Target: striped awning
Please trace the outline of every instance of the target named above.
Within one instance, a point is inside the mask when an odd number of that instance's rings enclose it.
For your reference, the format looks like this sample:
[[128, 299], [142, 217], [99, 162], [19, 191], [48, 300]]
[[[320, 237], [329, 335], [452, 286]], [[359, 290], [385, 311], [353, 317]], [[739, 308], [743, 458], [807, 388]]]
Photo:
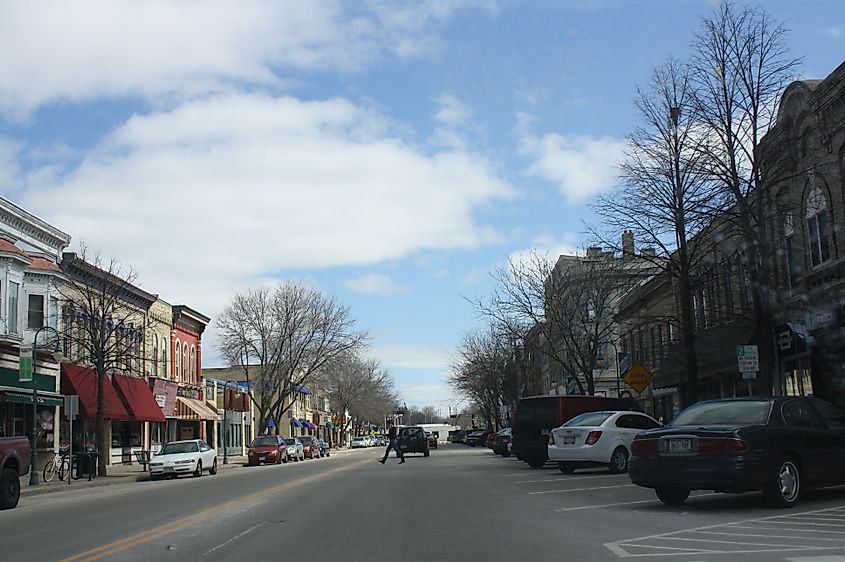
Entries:
[[191, 421], [214, 421], [218, 420], [218, 414], [216, 410], [207, 405], [202, 401], [190, 398], [177, 396], [176, 401], [176, 410], [177, 416], [180, 420]]

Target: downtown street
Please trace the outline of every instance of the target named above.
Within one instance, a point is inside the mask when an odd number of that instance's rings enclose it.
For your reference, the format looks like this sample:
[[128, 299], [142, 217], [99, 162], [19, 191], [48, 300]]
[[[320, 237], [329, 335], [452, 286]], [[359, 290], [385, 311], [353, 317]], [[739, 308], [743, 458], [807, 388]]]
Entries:
[[495, 456], [489, 450], [447, 444], [427, 457], [412, 454], [401, 467], [392, 456], [385, 467], [377, 463], [381, 448], [355, 450], [303, 463], [225, 469], [216, 475], [157, 482], [142, 481], [23, 497], [17, 509], [0, 513], [4, 536], [16, 538], [7, 545], [4, 560], [244, 560], [255, 559], [311, 561], [396, 559], [409, 560], [615, 560], [619, 559], [721, 561], [737, 560], [832, 561], [845, 556], [845, 489], [808, 492], [798, 506], [789, 510], [770, 509], [757, 494], [730, 495], [696, 492], [682, 508], [660, 504], [652, 491], [634, 486], [626, 474], [611, 475], [605, 470], [585, 470], [564, 476], [551, 464], [538, 471], [515, 459]]

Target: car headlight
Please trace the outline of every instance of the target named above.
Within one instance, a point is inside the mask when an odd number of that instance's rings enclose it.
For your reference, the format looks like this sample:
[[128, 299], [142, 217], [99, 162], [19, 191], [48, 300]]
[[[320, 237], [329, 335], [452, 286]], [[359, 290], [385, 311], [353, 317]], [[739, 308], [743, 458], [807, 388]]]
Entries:
[[185, 460], [181, 460], [175, 461], [174, 465], [175, 464], [190, 464], [195, 462], [195, 460], [193, 459], [183, 459]]

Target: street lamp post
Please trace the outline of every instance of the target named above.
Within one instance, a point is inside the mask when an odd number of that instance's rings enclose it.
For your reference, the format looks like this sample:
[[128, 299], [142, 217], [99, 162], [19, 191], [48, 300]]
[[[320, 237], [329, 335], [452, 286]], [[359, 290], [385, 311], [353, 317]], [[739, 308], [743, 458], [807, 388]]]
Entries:
[[616, 378], [617, 394], [617, 398], [622, 396], [621, 395], [620, 375], [619, 368], [619, 353], [615, 342], [607, 342], [614, 348], [615, 358]]
[[37, 344], [39, 334], [45, 330], [52, 331], [56, 336], [58, 345], [59, 334], [57, 330], [48, 325], [44, 325], [36, 331], [33, 340], [32, 383], [32, 389], [33, 393], [32, 404], [33, 408], [32, 415], [32, 441], [31, 454], [30, 477], [29, 485], [36, 485], [40, 484], [38, 473], [37, 464], [37, 405], [38, 401], [37, 396], [36, 364], [38, 347]]

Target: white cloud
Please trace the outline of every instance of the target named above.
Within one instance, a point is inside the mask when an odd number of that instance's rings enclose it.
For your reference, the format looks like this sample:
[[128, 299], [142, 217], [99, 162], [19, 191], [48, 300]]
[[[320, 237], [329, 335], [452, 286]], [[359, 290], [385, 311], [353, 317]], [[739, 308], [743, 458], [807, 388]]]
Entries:
[[414, 406], [421, 408], [428, 406], [432, 406], [441, 411], [441, 415], [445, 416], [448, 415], [448, 407], [449, 403], [454, 401], [453, 389], [447, 384], [417, 384], [403, 385], [399, 384], [398, 389], [400, 400], [406, 403], [409, 407]]
[[422, 346], [416, 346], [400, 344], [384, 344], [372, 346], [369, 350], [369, 356], [379, 360], [385, 367], [393, 369], [437, 369], [445, 371], [450, 368], [450, 357], [453, 350], [444, 347]]
[[123, 96], [141, 97], [172, 96], [181, 99], [203, 93], [224, 91], [246, 84], [264, 86], [281, 84], [280, 73], [290, 70], [327, 70], [355, 71], [386, 57], [420, 57], [439, 52], [438, 29], [460, 9], [477, 5], [477, 1], [451, 2], [433, 0], [400, 6], [373, 1], [367, 2], [252, 0], [234, 3], [227, 0], [149, 0], [141, 3], [130, 0], [96, 0], [77, 4], [57, 2], [4, 2], [0, 28], [0, 112], [23, 115], [46, 103]]
[[533, 256], [544, 257], [555, 262], [560, 255], [574, 255], [578, 252], [577, 241], [577, 235], [574, 233], [568, 233], [559, 238], [549, 234], [544, 234], [537, 237], [533, 240], [529, 248], [514, 251], [509, 254], [510, 261], [514, 263], [521, 262], [529, 263]]
[[476, 208], [513, 196], [513, 187], [497, 178], [486, 159], [464, 151], [424, 152], [391, 134], [384, 118], [342, 99], [305, 102], [292, 98], [241, 94], [188, 102], [173, 110], [134, 116], [67, 174], [33, 173], [24, 187], [21, 204], [106, 255], [113, 255], [140, 271], [142, 285], [172, 301], [187, 301], [209, 314], [215, 314], [235, 291], [280, 274], [307, 268], [374, 264], [407, 256], [426, 249], [472, 249], [501, 239], [494, 229], [475, 220]]
[[472, 111], [469, 107], [454, 96], [449, 94], [444, 94], [437, 99], [438, 109], [435, 116], [437, 121], [447, 126], [453, 127], [462, 125], [466, 123], [472, 115]]
[[406, 293], [411, 289], [395, 281], [387, 275], [375, 273], [371, 273], [362, 275], [354, 279], [348, 280], [346, 283], [347, 288], [358, 293], [368, 295], [380, 295], [387, 296]]
[[625, 144], [624, 140], [611, 137], [594, 137], [586, 135], [565, 135], [550, 133], [540, 136], [535, 135], [527, 129], [532, 120], [529, 116], [520, 115], [520, 152], [531, 159], [528, 172], [558, 185], [559, 190], [569, 203], [580, 203], [606, 190], [610, 189], [618, 183], [619, 171], [618, 167], [624, 155]]

